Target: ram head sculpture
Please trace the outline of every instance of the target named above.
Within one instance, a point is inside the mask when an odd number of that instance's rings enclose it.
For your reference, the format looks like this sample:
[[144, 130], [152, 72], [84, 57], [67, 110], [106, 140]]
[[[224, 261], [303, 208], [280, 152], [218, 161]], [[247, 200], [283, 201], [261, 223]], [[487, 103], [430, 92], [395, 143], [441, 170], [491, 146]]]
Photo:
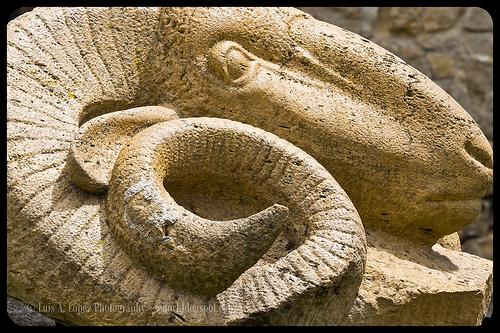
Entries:
[[[283, 324], [479, 324], [491, 294], [491, 262], [446, 247], [443, 237], [452, 237], [478, 214], [482, 197], [492, 181], [492, 149], [481, 130], [465, 110], [435, 83], [394, 55], [366, 39], [291, 8], [38, 8], [9, 22], [7, 38], [8, 294], [30, 304], [45, 304], [49, 316], [76, 324], [176, 325]], [[475, 308], [469, 317], [454, 312], [442, 302], [450, 302]], [[98, 304], [115, 305], [115, 311], [99, 311]]]

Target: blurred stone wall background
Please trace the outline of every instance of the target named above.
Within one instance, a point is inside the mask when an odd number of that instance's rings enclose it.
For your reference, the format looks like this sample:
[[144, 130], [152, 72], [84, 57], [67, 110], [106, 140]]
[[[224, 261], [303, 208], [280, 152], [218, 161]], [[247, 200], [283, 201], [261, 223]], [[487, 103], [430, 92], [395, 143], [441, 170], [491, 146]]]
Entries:
[[[430, 78], [445, 90], [467, 110], [484, 132], [492, 145], [493, 142], [493, 20], [486, 10], [476, 7], [297, 7], [318, 19], [352, 31], [376, 43], [395, 54]], [[492, 188], [484, 199], [481, 213], [474, 223], [469, 225], [459, 233], [462, 245], [462, 250], [492, 260], [493, 256], [493, 233]]]
[[[471, 115], [482, 129], [492, 145], [493, 143], [493, 23], [489, 14], [483, 9], [476, 7], [304, 7], [297, 7], [318, 19], [338, 26], [362, 35], [392, 52], [429, 77], [458, 101]], [[469, 225], [459, 233], [462, 244], [462, 250], [492, 260], [493, 258], [493, 218], [492, 201], [493, 193], [491, 189], [483, 201], [482, 210], [475, 222]], [[58, 325], [52, 320], [35, 312], [28, 306], [15, 300], [8, 299], [8, 312], [12, 320], [22, 326], [41, 325]], [[34, 7], [20, 7], [9, 14], [8, 21], [28, 11]], [[488, 315], [491, 315], [491, 305]]]

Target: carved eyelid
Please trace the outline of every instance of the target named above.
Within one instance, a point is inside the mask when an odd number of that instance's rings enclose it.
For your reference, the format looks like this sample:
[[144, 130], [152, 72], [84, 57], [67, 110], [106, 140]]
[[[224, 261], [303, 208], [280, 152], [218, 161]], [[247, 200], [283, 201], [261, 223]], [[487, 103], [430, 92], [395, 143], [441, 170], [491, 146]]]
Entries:
[[[222, 41], [213, 46], [209, 55], [209, 60], [213, 70], [226, 82], [235, 85], [240, 86], [246, 84], [250, 79], [254, 77], [261, 59], [246, 50], [238, 43], [230, 41]], [[248, 62], [248, 67], [241, 76], [235, 79], [232, 76], [229, 71], [228, 65], [229, 61], [229, 56], [232, 51], [238, 51]]]

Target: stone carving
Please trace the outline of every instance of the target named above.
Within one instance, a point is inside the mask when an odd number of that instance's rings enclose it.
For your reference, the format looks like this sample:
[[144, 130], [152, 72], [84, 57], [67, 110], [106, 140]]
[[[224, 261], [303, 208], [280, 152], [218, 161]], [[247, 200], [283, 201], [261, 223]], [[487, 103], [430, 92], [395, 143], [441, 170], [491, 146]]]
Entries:
[[[456, 232], [476, 216], [482, 195], [492, 180], [492, 148], [466, 111], [434, 83], [400, 59], [367, 40], [290, 8], [45, 8], [25, 14], [8, 24], [8, 294], [23, 301], [54, 306], [48, 316], [80, 324], [343, 324], [479, 324], [491, 296], [492, 262], [457, 251]], [[450, 307], [435, 307], [445, 301], [473, 308], [468, 317]]]

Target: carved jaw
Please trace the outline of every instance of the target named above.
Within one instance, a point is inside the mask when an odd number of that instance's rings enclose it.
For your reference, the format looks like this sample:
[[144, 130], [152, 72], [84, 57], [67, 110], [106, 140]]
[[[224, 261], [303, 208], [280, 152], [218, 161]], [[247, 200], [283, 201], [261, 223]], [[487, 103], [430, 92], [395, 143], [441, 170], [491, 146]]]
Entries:
[[[191, 10], [164, 9], [160, 33], [164, 40], [165, 59], [159, 59], [158, 67], [170, 57], [177, 60], [168, 68], [170, 80], [161, 88], [168, 92], [181, 117], [210, 116], [233, 119], [265, 129], [297, 145], [315, 157], [340, 183], [353, 201], [367, 227], [378, 229], [431, 245], [441, 237], [459, 230], [476, 216], [480, 206], [480, 200], [492, 179], [492, 150], [482, 132], [464, 109], [434, 83], [398, 58], [360, 36], [316, 20], [301, 12], [290, 9], [224, 9]], [[179, 26], [189, 26], [188, 30], [178, 31]]]

